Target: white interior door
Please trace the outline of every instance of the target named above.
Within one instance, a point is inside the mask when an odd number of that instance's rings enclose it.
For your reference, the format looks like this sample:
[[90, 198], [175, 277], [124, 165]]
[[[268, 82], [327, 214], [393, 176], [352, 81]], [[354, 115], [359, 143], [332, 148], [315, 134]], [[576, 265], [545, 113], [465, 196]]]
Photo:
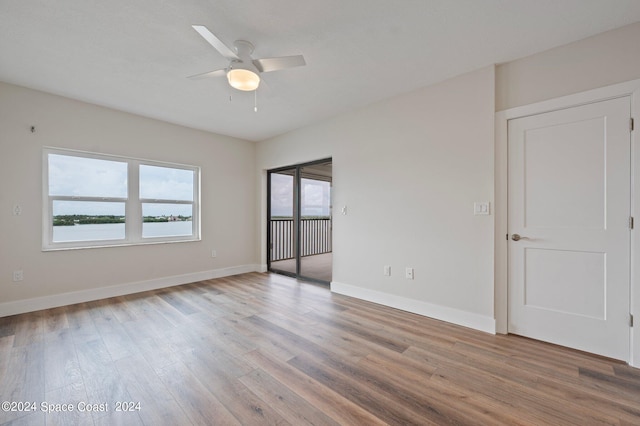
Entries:
[[508, 331], [513, 333], [618, 359], [628, 361], [630, 352], [630, 185], [630, 99], [625, 97], [512, 120], [508, 124], [509, 161], [508, 192], [509, 262], [508, 266], [509, 296]]

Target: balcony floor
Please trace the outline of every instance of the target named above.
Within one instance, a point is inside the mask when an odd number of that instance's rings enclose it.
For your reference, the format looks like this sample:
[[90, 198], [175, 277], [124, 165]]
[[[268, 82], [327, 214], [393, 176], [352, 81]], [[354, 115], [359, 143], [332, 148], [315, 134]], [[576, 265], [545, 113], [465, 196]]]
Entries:
[[[332, 253], [325, 253], [323, 254], [307, 256], [301, 258], [301, 275], [305, 277], [328, 282], [331, 282], [332, 278]], [[279, 261], [271, 262], [271, 268], [275, 270], [287, 272], [295, 274], [296, 270], [296, 266], [295, 259], [288, 259]]]

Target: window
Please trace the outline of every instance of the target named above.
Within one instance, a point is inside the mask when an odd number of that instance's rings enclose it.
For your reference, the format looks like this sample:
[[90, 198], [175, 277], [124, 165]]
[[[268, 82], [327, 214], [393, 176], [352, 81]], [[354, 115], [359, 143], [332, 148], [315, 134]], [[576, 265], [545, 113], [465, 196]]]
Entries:
[[46, 148], [43, 155], [44, 177], [43, 250], [109, 246], [199, 240], [199, 168], [196, 167], [65, 150]]

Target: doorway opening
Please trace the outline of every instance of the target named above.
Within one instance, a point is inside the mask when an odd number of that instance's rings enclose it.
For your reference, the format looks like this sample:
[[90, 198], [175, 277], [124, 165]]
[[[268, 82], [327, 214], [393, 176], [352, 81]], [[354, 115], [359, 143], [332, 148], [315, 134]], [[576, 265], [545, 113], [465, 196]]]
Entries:
[[324, 159], [312, 162], [270, 170], [267, 174], [268, 195], [267, 224], [267, 236], [268, 270], [302, 279], [329, 284], [332, 277], [332, 159]]

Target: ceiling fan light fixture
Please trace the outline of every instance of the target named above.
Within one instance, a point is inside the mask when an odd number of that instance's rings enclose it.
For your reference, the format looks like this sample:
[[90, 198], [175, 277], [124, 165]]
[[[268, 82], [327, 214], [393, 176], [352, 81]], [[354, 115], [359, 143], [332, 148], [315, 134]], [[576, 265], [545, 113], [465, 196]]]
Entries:
[[227, 78], [230, 85], [234, 88], [238, 90], [247, 91], [253, 91], [257, 89], [259, 85], [260, 81], [259, 75], [252, 71], [247, 69], [236, 68], [230, 69], [227, 73]]

